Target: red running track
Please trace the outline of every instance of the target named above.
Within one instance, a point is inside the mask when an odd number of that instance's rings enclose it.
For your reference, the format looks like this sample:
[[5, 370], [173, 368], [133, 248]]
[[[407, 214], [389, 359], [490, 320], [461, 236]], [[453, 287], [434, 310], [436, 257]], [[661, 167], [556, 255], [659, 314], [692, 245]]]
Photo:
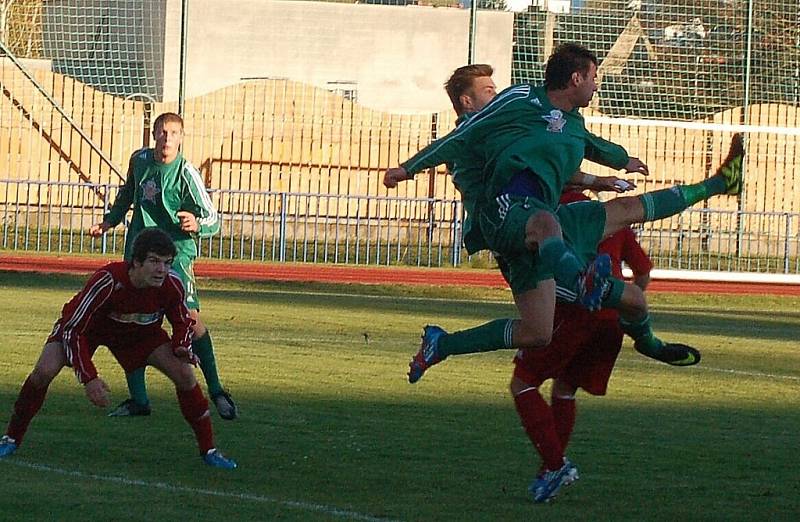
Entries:
[[[325, 265], [292, 263], [220, 262], [202, 260], [195, 264], [195, 275], [202, 277], [248, 280], [322, 282], [374, 284], [394, 284], [446, 286], [451, 285], [505, 288], [506, 284], [497, 270], [425, 268]], [[653, 292], [747, 294], [763, 294], [800, 296], [800, 285], [763, 283], [738, 283], [671, 280], [654, 280], [647, 289]], [[87, 274], [116, 259], [22, 255], [0, 255], [0, 271]]]

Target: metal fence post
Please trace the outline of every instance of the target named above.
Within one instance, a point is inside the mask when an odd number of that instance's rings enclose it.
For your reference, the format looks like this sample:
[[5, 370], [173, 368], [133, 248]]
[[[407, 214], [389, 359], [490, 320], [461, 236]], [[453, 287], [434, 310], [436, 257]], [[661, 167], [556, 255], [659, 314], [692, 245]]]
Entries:
[[286, 239], [287, 221], [287, 207], [288, 197], [287, 193], [284, 192], [280, 194], [281, 207], [280, 212], [279, 239], [279, 246], [280, 250], [279, 255], [279, 261], [284, 263], [286, 258], [285, 253], [287, 237]]
[[784, 249], [784, 274], [788, 274], [790, 266], [790, 245], [791, 223], [792, 222], [791, 217], [788, 213], [784, 213], [786, 220], [785, 230]]
[[[109, 199], [110, 185], [105, 183], [103, 193], [103, 210], [104, 214], [109, 208]], [[101, 239], [101, 254], [107, 254], [107, 234], [102, 234]]]

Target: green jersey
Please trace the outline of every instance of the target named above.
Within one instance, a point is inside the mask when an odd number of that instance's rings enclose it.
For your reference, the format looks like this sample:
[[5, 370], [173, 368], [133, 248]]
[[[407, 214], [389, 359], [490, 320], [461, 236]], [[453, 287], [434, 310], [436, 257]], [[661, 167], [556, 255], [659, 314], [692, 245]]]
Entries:
[[[460, 193], [465, 213], [463, 225], [463, 243], [468, 253], [473, 254], [488, 247], [481, 231], [480, 222], [477, 218], [476, 213], [481, 206], [485, 194], [482, 170], [482, 162], [466, 150], [463, 155], [448, 165], [452, 178], [453, 184]], [[455, 124], [460, 125], [468, 119], [468, 115], [460, 115]]]
[[630, 159], [624, 148], [592, 134], [586, 129], [584, 120], [576, 108], [566, 113], [552, 106], [543, 87], [522, 84], [510, 87], [499, 94], [479, 112], [475, 113], [448, 135], [435, 141], [401, 165], [411, 174], [448, 162], [457, 163], [474, 156], [482, 163], [485, 197], [488, 201], [503, 193], [516, 174], [528, 171], [533, 172], [542, 190], [542, 202], [551, 209], [556, 209], [563, 188], [579, 169], [583, 158], [616, 169], [624, 168]]
[[183, 210], [192, 213], [197, 219], [199, 230], [197, 235], [204, 237], [216, 234], [220, 227], [218, 214], [206, 190], [198, 170], [179, 154], [176, 159], [167, 164], [155, 162], [153, 149], [141, 149], [131, 156], [127, 177], [104, 221], [115, 227], [120, 222], [133, 204], [133, 213], [126, 237], [125, 259], [131, 260], [133, 240], [144, 227], [157, 227], [168, 233], [175, 243], [179, 254], [194, 259], [197, 255], [197, 247], [192, 234], [182, 231], [177, 212]]

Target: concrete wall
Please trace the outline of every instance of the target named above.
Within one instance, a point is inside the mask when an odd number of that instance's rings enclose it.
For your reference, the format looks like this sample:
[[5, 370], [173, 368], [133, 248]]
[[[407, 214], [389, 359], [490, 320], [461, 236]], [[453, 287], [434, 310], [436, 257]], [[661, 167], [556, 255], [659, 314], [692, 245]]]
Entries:
[[[410, 6], [389, 6], [270, 0], [192, 0], [189, 4], [189, 25], [186, 97], [198, 96], [248, 78], [286, 78], [326, 88], [336, 88], [330, 82], [346, 82], [355, 85], [359, 104], [392, 112], [427, 112], [448, 109], [449, 103], [442, 86], [452, 70], [467, 63], [468, 49], [469, 10]], [[513, 12], [481, 11], [478, 15], [478, 28], [476, 40], [476, 62], [491, 63], [496, 69], [495, 79], [500, 87], [508, 86], [511, 72]], [[164, 101], [177, 99], [179, 62], [180, 0], [167, 0], [164, 71]]]

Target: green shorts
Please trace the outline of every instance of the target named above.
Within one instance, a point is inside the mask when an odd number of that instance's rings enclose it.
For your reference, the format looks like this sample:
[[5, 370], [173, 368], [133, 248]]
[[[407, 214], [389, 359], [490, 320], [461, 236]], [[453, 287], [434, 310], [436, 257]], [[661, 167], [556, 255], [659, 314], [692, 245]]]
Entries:
[[195, 277], [193, 271], [193, 258], [188, 256], [184, 255], [179, 251], [172, 263], [172, 270], [177, 273], [183, 283], [186, 294], [186, 306], [191, 310], [199, 310], [200, 306]]
[[503, 259], [505, 265], [503, 273], [513, 293], [517, 295], [536, 288], [539, 282], [553, 278], [552, 271], [541, 266], [538, 255], [529, 251], [525, 246], [525, 228], [529, 218], [536, 213], [543, 210], [554, 214], [561, 225], [564, 241], [584, 263], [596, 257], [597, 247], [602, 238], [606, 220], [606, 212], [602, 203], [595, 201], [583, 201], [562, 205], [554, 212], [537, 199], [520, 197], [502, 197], [500, 203], [494, 202], [481, 214], [484, 235], [491, 249]]

